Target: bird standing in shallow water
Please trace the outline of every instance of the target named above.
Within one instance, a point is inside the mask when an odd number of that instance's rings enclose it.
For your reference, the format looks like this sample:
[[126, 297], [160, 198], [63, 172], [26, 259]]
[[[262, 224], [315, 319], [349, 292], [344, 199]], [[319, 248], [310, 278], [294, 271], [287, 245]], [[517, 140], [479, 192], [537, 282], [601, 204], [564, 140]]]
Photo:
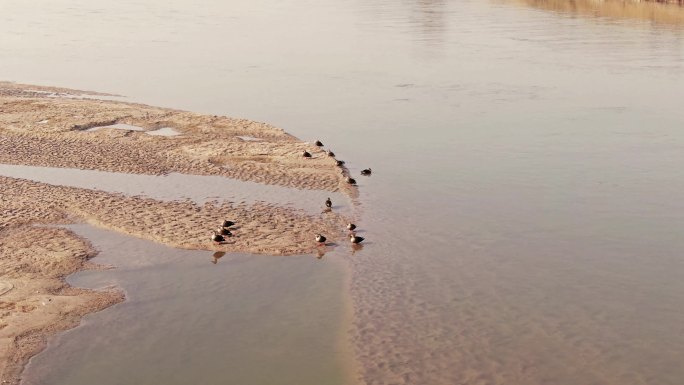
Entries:
[[356, 225], [352, 223], [350, 223], [347, 225], [347, 229], [351, 231], [355, 230], [356, 229]]
[[327, 155], [331, 157], [335, 157], [335, 154], [330, 150], [328, 150], [327, 153]]
[[327, 238], [324, 236], [320, 234], [317, 234], [315, 238], [316, 242], [317, 242], [320, 244], [326, 243], [325, 242]]
[[356, 180], [350, 177], [347, 177], [346, 180], [347, 183], [352, 185], [356, 185]]
[[368, 176], [370, 176], [372, 172], [371, 168], [366, 168], [368, 169], [365, 169], [361, 171], [361, 175]]
[[330, 198], [328, 197], [325, 203], [326, 207], [331, 208], [332, 206], [332, 202]]
[[343, 166], [345, 163], [345, 161], [343, 160], [337, 160], [336, 162], [337, 166]]
[[357, 236], [356, 235], [352, 233], [351, 235], [350, 233], [350, 242], [354, 244], [358, 244], [362, 242], [365, 238]]
[[319, 147], [323, 147], [323, 143], [319, 140], [316, 140], [315, 145]]
[[217, 244], [219, 244], [224, 241], [225, 241], [225, 238], [221, 235], [215, 232], [213, 232], [211, 238], [211, 240]]
[[310, 158], [312, 157], [310, 153], [306, 151], [303, 151], [302, 156], [305, 158]]

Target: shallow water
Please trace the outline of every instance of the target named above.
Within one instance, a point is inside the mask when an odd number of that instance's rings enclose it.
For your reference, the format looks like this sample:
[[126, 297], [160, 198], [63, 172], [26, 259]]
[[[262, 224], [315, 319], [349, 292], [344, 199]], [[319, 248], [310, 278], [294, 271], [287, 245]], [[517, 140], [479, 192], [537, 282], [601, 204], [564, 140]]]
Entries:
[[101, 126], [95, 126], [84, 131], [88, 132], [92, 132], [97, 131], [103, 129], [118, 129], [132, 131], [144, 131], [146, 134], [156, 136], [166, 136], [168, 137], [177, 136], [181, 133], [169, 127], [163, 127], [155, 130], [147, 131], [142, 127], [128, 124], [118, 123], [113, 125]]
[[84, 131], [89, 132], [97, 131], [103, 129], [117, 129], [135, 131], [144, 131], [144, 128], [138, 126], [127, 124], [118, 123], [118, 124], [109, 125], [105, 126], [95, 126]]
[[69, 227], [93, 243], [101, 253], [93, 262], [118, 266], [114, 270], [78, 272], [69, 277], [68, 282], [83, 287], [102, 288], [114, 285], [125, 289], [127, 301], [86, 317], [82, 325], [51, 340], [48, 350], [32, 359], [22, 384], [102, 384], [237, 384], [248, 383], [271, 384], [348, 384], [343, 363], [329, 358], [337, 356], [340, 316], [345, 311], [341, 300], [343, 284], [339, 261], [302, 256], [287, 258], [181, 250], [83, 225]]
[[684, 79], [684, 33], [681, 26], [607, 17], [581, 17], [575, 12], [554, 11], [490, 1], [289, 1], [173, 2], [153, 7], [132, 2], [76, 1], [0, 1], [0, 73], [11, 80], [123, 94], [136, 101], [214, 114], [227, 114], [272, 123], [305, 140], [322, 139], [356, 172], [370, 166], [375, 171], [371, 178], [358, 177], [363, 215], [359, 224], [370, 243], [351, 258], [351, 298], [357, 308], [353, 338], [366, 381], [371, 384], [680, 384], [684, 382], [684, 259], [684, 204], [680, 198], [684, 187], [684, 109], [680, 108]]
[[348, 199], [340, 193], [314, 190], [303, 190], [273, 185], [266, 185], [248, 181], [243, 181], [215, 176], [206, 176], [171, 173], [163, 176], [109, 172], [93, 170], [18, 165], [0, 164], [0, 176], [19, 178], [55, 185], [90, 189], [133, 196], [141, 196], [166, 201], [188, 199], [200, 205], [212, 201], [226, 201], [238, 204], [252, 204], [261, 202], [293, 208], [312, 214], [320, 213], [328, 196], [335, 202], [333, 208], [341, 213], [351, 213], [352, 209]]
[[170, 127], [163, 127], [158, 129], [145, 132], [149, 135], [158, 136], [164, 136], [169, 137], [178, 136], [182, 134]]

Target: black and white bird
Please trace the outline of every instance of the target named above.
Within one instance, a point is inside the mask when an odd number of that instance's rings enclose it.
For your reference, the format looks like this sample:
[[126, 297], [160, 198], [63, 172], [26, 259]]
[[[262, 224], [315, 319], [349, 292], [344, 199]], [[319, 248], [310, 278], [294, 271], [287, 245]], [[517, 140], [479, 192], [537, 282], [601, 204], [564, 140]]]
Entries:
[[310, 158], [312, 157], [310, 153], [307, 151], [303, 151], [302, 156], [305, 158]]
[[225, 241], [225, 238], [221, 235], [215, 232], [213, 232], [211, 238], [211, 240], [217, 244], [219, 244], [224, 241]]
[[220, 235], [227, 236], [232, 236], [232, 234], [229, 229], [228, 229], [224, 227], [221, 227], [217, 229], [216, 233]]
[[316, 140], [315, 143], [315, 145], [319, 147], [323, 147], [323, 143], [320, 140]]
[[315, 238], [316, 242], [317, 242], [320, 244], [326, 243], [325, 242], [327, 238], [324, 236], [320, 234], [317, 234]]
[[222, 227], [226, 228], [235, 225], [235, 222], [227, 220], [223, 220], [225, 221], [223, 222]]
[[346, 163], [345, 162], [344, 160], [338, 160], [336, 161], [337, 165], [338, 166], [342, 166]]
[[370, 176], [372, 172], [371, 168], [366, 168], [368, 169], [365, 169], [361, 171], [361, 175], [368, 176]]
[[347, 183], [352, 185], [356, 185], [356, 180], [350, 177], [347, 177], [346, 180]]
[[354, 244], [358, 244], [362, 242], [365, 238], [357, 236], [356, 235], [352, 233], [351, 235], [350, 233], [350, 242]]
[[328, 150], [327, 153], [327, 155], [331, 157], [335, 157], [335, 154], [330, 150]]
[[347, 226], [347, 229], [351, 231], [355, 230], [357, 226], [354, 224], [353, 223], [349, 223]]
[[326, 201], [325, 202], [326, 207], [331, 208], [332, 206], [332, 202], [330, 198], [328, 197]]

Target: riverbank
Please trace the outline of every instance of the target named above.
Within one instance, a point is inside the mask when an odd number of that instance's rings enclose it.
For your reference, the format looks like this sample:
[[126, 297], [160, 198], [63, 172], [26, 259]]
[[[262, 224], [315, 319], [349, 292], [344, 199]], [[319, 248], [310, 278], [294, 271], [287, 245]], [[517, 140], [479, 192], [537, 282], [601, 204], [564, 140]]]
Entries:
[[[10, 290], [0, 296], [0, 373], [3, 383], [16, 384], [23, 367], [30, 357], [43, 349], [49, 336], [77, 325], [83, 315], [103, 309], [123, 300], [123, 294], [115, 290], [95, 291], [70, 287], [63, 279], [77, 270], [97, 267], [87, 262], [96, 252], [89, 243], [63, 228], [47, 227], [56, 224], [85, 223], [180, 248], [281, 255], [312, 253], [321, 248], [312, 240], [315, 233], [324, 233], [333, 244], [344, 238], [346, 217], [330, 210], [316, 214], [263, 201], [248, 203], [217, 199], [202, 203], [186, 200], [158, 200], [139, 195], [133, 196], [91, 189], [49, 184], [21, 178], [0, 177], [0, 267], [6, 272], [2, 284]], [[112, 100], [115, 96], [56, 88], [0, 83], [0, 163], [22, 165], [97, 170], [132, 174], [163, 175], [174, 173], [216, 176], [299, 189], [338, 192], [353, 198], [357, 190], [347, 184], [334, 159], [312, 144], [302, 142], [282, 130], [262, 123], [216, 116], [209, 116]], [[234, 235], [218, 246], [210, 241], [209, 234], [224, 218], [238, 222]], [[300, 156], [304, 149], [314, 155], [310, 160]], [[309, 202], [313, 206], [322, 206], [322, 202]]]
[[661, 25], [669, 25], [684, 26], [684, 8], [681, 1], [677, 0], [659, 1], [639, 1], [629, 0], [625, 1], [613, 0], [598, 1], [594, 0], [579, 0], [570, 2], [565, 0], [514, 0], [514, 3], [530, 7], [551, 11], [593, 17], [603, 17], [621, 19], [646, 20]]

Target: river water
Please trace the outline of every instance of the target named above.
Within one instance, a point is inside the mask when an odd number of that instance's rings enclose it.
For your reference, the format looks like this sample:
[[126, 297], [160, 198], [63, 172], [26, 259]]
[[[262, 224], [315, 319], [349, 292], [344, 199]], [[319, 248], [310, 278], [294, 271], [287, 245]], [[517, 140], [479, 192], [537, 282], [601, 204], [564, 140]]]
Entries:
[[[305, 140], [322, 139], [355, 172], [372, 166], [374, 175], [360, 180], [360, 224], [369, 243], [353, 254], [340, 247], [328, 259], [346, 259], [350, 277], [348, 296], [355, 310], [349, 335], [363, 380], [369, 384], [680, 384], [684, 382], [684, 202], [681, 198], [684, 187], [684, 31], [680, 25], [637, 19], [622, 19], [523, 6], [520, 2], [472, 1], [208, 1], [199, 3], [182, 0], [153, 4], [75, 0], [34, 1], [0, 0], [0, 77], [8, 80], [121, 94], [137, 102], [270, 122]], [[239, 383], [262, 383], [256, 376]]]

